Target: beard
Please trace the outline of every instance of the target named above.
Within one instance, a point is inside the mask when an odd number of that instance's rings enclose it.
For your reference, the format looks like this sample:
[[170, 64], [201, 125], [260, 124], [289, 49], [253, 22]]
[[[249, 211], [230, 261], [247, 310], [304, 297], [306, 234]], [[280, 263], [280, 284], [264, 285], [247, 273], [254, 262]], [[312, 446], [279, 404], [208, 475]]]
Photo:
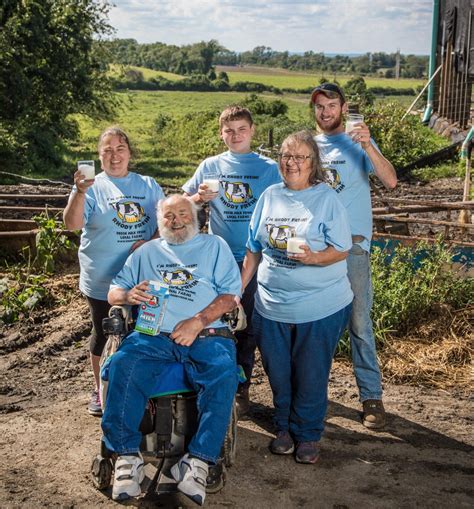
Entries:
[[170, 244], [182, 244], [192, 239], [198, 234], [199, 230], [197, 219], [193, 219], [192, 223], [185, 225], [184, 224], [184, 228], [178, 229], [169, 228], [164, 225], [161, 219], [158, 223], [160, 236]]
[[341, 112], [338, 117], [337, 117], [330, 123], [325, 123], [323, 124], [316, 116], [316, 122], [319, 128], [324, 131], [330, 132], [335, 130], [340, 127], [340, 126], [343, 122], [343, 116], [342, 112]]

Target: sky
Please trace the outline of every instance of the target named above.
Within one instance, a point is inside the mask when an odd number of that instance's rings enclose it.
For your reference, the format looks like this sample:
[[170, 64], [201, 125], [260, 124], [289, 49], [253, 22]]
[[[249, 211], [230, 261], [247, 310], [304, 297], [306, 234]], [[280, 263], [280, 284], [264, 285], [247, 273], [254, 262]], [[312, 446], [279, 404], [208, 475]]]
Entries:
[[214, 39], [229, 50], [240, 52], [250, 50], [257, 46], [266, 46], [278, 51], [302, 52], [311, 50], [315, 52], [336, 53], [396, 52], [399, 47], [402, 54], [430, 54], [433, 0], [212, 0], [112, 0], [114, 5], [109, 14], [110, 23], [117, 31], [114, 37], [135, 39], [140, 43], [160, 42], [179, 46]]

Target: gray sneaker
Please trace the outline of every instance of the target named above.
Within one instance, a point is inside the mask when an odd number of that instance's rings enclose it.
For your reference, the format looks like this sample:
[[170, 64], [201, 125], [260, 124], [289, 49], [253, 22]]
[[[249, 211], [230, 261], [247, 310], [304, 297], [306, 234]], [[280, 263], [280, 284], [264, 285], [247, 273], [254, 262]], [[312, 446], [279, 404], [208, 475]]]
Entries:
[[319, 459], [320, 454], [317, 442], [313, 441], [307, 441], [303, 442], [299, 442], [296, 449], [296, 453], [295, 458], [297, 463], [312, 464], [316, 463]]
[[173, 477], [178, 484], [177, 486], [178, 490], [187, 496], [196, 503], [202, 506], [205, 500], [208, 471], [209, 470], [208, 465], [205, 461], [189, 456], [189, 454], [185, 454], [171, 469], [171, 473]]
[[288, 431], [279, 430], [277, 434], [276, 438], [271, 442], [270, 447], [271, 452], [275, 454], [286, 455], [292, 454], [294, 451], [294, 443], [293, 439]]
[[102, 409], [100, 395], [98, 391], [94, 390], [91, 394], [90, 400], [88, 406], [88, 413], [94, 416], [101, 417], [102, 415]]

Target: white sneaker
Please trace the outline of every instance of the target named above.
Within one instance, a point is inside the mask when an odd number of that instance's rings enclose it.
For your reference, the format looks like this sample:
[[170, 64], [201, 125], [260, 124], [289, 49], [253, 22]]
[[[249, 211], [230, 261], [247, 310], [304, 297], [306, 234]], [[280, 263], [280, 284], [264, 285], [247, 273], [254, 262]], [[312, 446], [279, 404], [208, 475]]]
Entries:
[[178, 482], [177, 489], [200, 505], [204, 504], [206, 492], [206, 481], [208, 474], [208, 464], [204, 461], [197, 458], [190, 458], [189, 454], [185, 454], [171, 469], [172, 477]]
[[117, 458], [115, 465], [114, 481], [113, 485], [112, 496], [113, 500], [126, 500], [132, 497], [138, 497], [141, 493], [140, 483], [144, 480], [144, 465], [142, 457], [140, 453], [139, 456], [122, 455]]

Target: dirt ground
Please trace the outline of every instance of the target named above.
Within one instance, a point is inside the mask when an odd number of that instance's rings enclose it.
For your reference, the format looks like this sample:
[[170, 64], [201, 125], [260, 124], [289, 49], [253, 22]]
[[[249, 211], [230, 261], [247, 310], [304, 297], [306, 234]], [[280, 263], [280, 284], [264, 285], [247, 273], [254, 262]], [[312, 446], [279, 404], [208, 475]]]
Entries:
[[[384, 432], [369, 431], [361, 425], [356, 389], [350, 366], [338, 360], [333, 367], [330, 385], [330, 403], [320, 462], [313, 466], [296, 464], [291, 457], [279, 457], [269, 454], [268, 445], [272, 435], [272, 400], [267, 380], [259, 364], [251, 390], [252, 408], [248, 419], [239, 423], [237, 461], [229, 471], [227, 484], [219, 494], [208, 496], [206, 506], [211, 507], [248, 508], [272, 508], [315, 507], [339, 509], [361, 507], [472, 507], [474, 491], [472, 484], [473, 466], [472, 401], [464, 391], [445, 391], [402, 385], [385, 384], [385, 401], [389, 414], [388, 424]], [[89, 474], [92, 458], [98, 452], [101, 420], [87, 415], [86, 406], [92, 382], [92, 374], [88, 364], [87, 339], [89, 328], [87, 306], [77, 290], [77, 273], [60, 275], [52, 282], [59, 300], [48, 311], [37, 313], [31, 320], [18, 326], [4, 327], [0, 335], [0, 369], [3, 374], [0, 389], [0, 446], [2, 453], [0, 507], [110, 507], [118, 505], [110, 499], [110, 492], [99, 492], [92, 485]], [[194, 503], [178, 498], [171, 500], [138, 501], [134, 504], [143, 507], [193, 507]]]
[[[322, 457], [317, 465], [299, 465], [292, 458], [275, 456], [269, 452], [268, 445], [273, 433], [271, 392], [262, 368], [258, 363], [251, 390], [252, 407], [248, 419], [239, 422], [237, 460], [228, 473], [227, 484], [221, 492], [206, 498], [206, 507], [245, 508], [323, 508], [340, 509], [359, 508], [472, 507], [474, 502], [473, 473], [473, 399], [464, 389], [439, 390], [418, 386], [384, 384], [384, 399], [388, 414], [388, 424], [383, 432], [370, 431], [361, 425], [357, 390], [350, 365], [342, 361], [335, 361], [330, 382], [330, 399], [326, 431], [321, 443]], [[87, 340], [90, 326], [86, 304], [77, 289], [78, 267], [73, 264], [51, 282], [55, 298], [46, 309], [37, 312], [25, 323], [0, 328], [0, 423], [0, 508], [56, 507], [69, 508], [118, 507], [110, 498], [110, 490], [101, 493], [93, 487], [89, 474], [91, 461], [98, 450], [101, 433], [100, 420], [87, 414], [86, 407], [92, 385], [92, 375], [88, 361]], [[191, 508], [197, 505], [178, 496], [172, 499], [137, 500], [127, 504], [141, 507]]]

